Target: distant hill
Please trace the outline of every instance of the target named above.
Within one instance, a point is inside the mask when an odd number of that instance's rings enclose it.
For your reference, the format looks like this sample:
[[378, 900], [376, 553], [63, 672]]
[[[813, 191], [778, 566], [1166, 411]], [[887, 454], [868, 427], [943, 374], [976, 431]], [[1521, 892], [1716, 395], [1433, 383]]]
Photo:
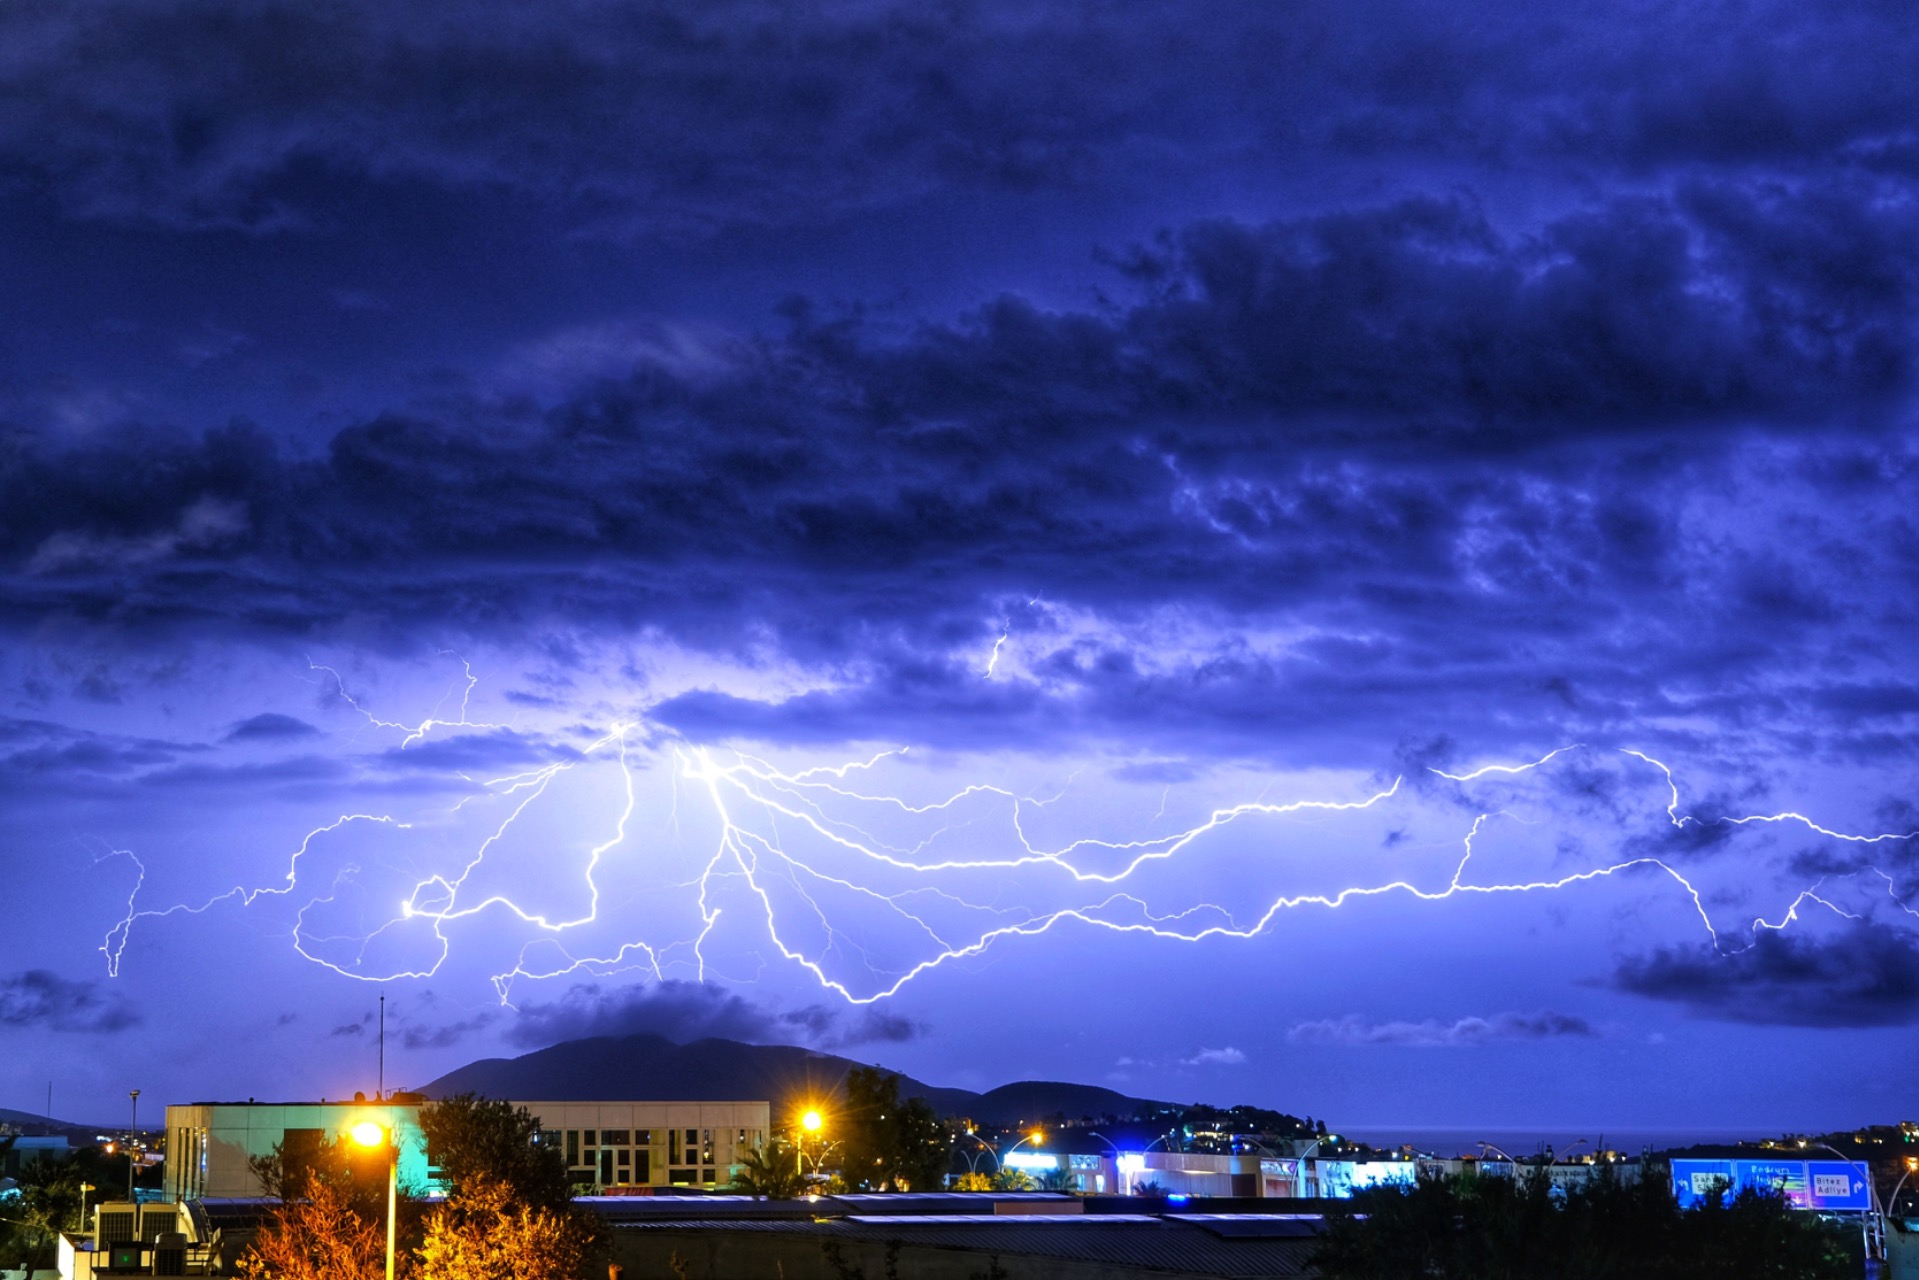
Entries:
[[29, 1112], [0, 1108], [0, 1125], [8, 1125], [33, 1134], [47, 1133], [60, 1134], [86, 1133], [90, 1135], [96, 1131], [96, 1127], [57, 1119], [50, 1119], [39, 1113]]
[[[870, 1064], [794, 1046], [756, 1045], [716, 1038], [682, 1045], [655, 1034], [573, 1040], [509, 1059], [483, 1059], [448, 1073], [418, 1090], [431, 1099], [468, 1091], [490, 1097], [531, 1101], [654, 1100], [714, 1101], [767, 1099], [777, 1107], [787, 1100], [838, 1096], [851, 1069]], [[1133, 1113], [1143, 1102], [1101, 1087], [1052, 1082], [1023, 1082], [1002, 1086], [984, 1094], [932, 1085], [901, 1075], [901, 1096], [923, 1096], [940, 1115], [966, 1115], [983, 1124], [1015, 1123], [1062, 1113], [1068, 1116]]]

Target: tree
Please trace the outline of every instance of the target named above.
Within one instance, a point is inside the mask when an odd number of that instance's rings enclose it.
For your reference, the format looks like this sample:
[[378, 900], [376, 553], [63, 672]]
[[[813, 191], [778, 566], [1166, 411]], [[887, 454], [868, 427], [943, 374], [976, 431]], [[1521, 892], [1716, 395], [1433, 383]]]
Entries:
[[1410, 1187], [1362, 1188], [1351, 1201], [1337, 1202], [1312, 1264], [1326, 1280], [1366, 1280], [1387, 1276], [1416, 1276], [1447, 1280], [1740, 1280], [1757, 1275], [1776, 1280], [1835, 1280], [1858, 1273], [1859, 1259], [1848, 1256], [1847, 1237], [1811, 1214], [1793, 1210], [1781, 1197], [1746, 1191], [1728, 1201], [1721, 1195], [1682, 1213], [1674, 1204], [1669, 1181], [1657, 1167], [1629, 1185], [1603, 1167], [1587, 1184], [1556, 1194], [1543, 1174], [1519, 1179], [1479, 1176], [1424, 1179]]
[[59, 1232], [74, 1226], [81, 1211], [81, 1178], [77, 1164], [70, 1161], [39, 1159], [24, 1166], [16, 1179], [18, 1198], [9, 1208], [8, 1216], [17, 1219], [23, 1236], [24, 1256], [35, 1260], [28, 1267], [51, 1267], [55, 1262]]
[[[253, 1239], [250, 1250], [241, 1263], [241, 1273], [259, 1280], [381, 1280], [384, 1274], [385, 1236], [383, 1219], [369, 1219], [355, 1208], [348, 1187], [322, 1178], [308, 1178], [303, 1197], [285, 1200]], [[399, 1265], [407, 1260], [396, 1256], [396, 1270], [409, 1270]]]
[[867, 1190], [940, 1187], [951, 1162], [951, 1137], [924, 1098], [899, 1099], [899, 1076], [862, 1066], [849, 1072], [846, 1083], [846, 1104], [840, 1114], [842, 1171], [848, 1183]]
[[579, 1280], [592, 1272], [600, 1239], [593, 1225], [579, 1211], [526, 1203], [510, 1185], [469, 1171], [457, 1200], [450, 1200], [429, 1216], [419, 1254], [419, 1280]]
[[793, 1199], [804, 1192], [806, 1183], [799, 1166], [800, 1155], [796, 1149], [782, 1140], [776, 1139], [757, 1147], [746, 1155], [734, 1177], [731, 1187], [732, 1192], [773, 1200]]
[[562, 1151], [540, 1141], [540, 1118], [506, 1101], [482, 1098], [468, 1091], [422, 1107], [419, 1117], [431, 1163], [437, 1166], [450, 1199], [460, 1196], [468, 1184], [481, 1180], [502, 1183], [519, 1202], [532, 1206], [558, 1209], [570, 1204], [571, 1188]]
[[289, 1150], [284, 1143], [276, 1143], [267, 1157], [248, 1157], [249, 1168], [261, 1185], [262, 1194], [285, 1203], [307, 1199], [316, 1185], [328, 1186], [345, 1206], [362, 1219], [383, 1223], [388, 1173], [386, 1151], [362, 1149], [348, 1139], [321, 1139], [314, 1143]]

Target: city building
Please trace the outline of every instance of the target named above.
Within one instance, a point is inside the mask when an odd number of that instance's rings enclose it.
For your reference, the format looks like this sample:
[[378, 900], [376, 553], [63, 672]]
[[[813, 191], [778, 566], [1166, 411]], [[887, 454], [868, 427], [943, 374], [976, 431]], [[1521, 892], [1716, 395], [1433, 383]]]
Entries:
[[[763, 1101], [693, 1102], [531, 1102], [514, 1102], [540, 1119], [542, 1140], [561, 1152], [579, 1194], [646, 1194], [659, 1187], [715, 1188], [730, 1183], [740, 1163], [770, 1132], [770, 1104]], [[247, 1102], [174, 1105], [167, 1108], [166, 1195], [173, 1201], [254, 1197], [264, 1190], [253, 1162], [272, 1156], [276, 1149], [294, 1155], [337, 1140], [357, 1123], [371, 1119], [396, 1136], [400, 1184], [426, 1193], [435, 1189], [438, 1173], [418, 1120], [422, 1101], [408, 1094], [407, 1100], [274, 1103]]]

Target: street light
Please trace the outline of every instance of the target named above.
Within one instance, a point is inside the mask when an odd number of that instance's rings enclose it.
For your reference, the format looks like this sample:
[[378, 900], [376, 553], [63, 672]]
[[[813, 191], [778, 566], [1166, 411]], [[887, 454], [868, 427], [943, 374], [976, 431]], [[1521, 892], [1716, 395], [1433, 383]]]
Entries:
[[129, 1203], [135, 1203], [135, 1155], [137, 1140], [137, 1100], [141, 1091], [133, 1088], [130, 1092], [131, 1111], [129, 1137], [127, 1152], [129, 1162], [127, 1199]]
[[1829, 1151], [1859, 1170], [1868, 1192], [1868, 1209], [1863, 1230], [1866, 1258], [1884, 1261], [1886, 1256], [1884, 1215], [1878, 1200], [1875, 1183], [1869, 1167], [1864, 1162], [1848, 1156], [1829, 1144], [1822, 1142], [1814, 1142], [1809, 1145]]
[[394, 1280], [398, 1149], [387, 1127], [372, 1119], [367, 1119], [353, 1125], [349, 1132], [352, 1139], [356, 1144], [369, 1149], [385, 1147], [388, 1159], [385, 1266], [385, 1280]]
[[1296, 1159], [1295, 1182], [1296, 1198], [1305, 1198], [1305, 1189], [1304, 1184], [1306, 1161], [1321, 1144], [1328, 1141], [1337, 1143], [1338, 1135], [1329, 1134], [1315, 1139]]
[[1919, 1157], [1907, 1156], [1904, 1161], [1905, 1169], [1884, 1205], [1885, 1212], [1889, 1216], [1897, 1211], [1898, 1197], [1906, 1181], [1913, 1172], [1919, 1172]]
[[1112, 1152], [1115, 1160], [1116, 1184], [1121, 1190], [1121, 1194], [1130, 1196], [1130, 1191], [1127, 1187], [1129, 1176], [1126, 1171], [1120, 1168], [1123, 1155], [1119, 1148], [1111, 1139], [1096, 1131], [1089, 1131], [1088, 1136], [1097, 1138], [1106, 1144]]
[[[806, 1157], [806, 1139], [809, 1135], [816, 1137], [823, 1131], [824, 1117], [818, 1109], [808, 1108], [800, 1117], [800, 1134], [797, 1141], [796, 1170], [803, 1179], [806, 1173], [805, 1167]], [[814, 1156], [814, 1167], [817, 1174], [819, 1161], [824, 1158], [825, 1148], [823, 1145]]]
[[976, 1130], [970, 1128], [963, 1131], [961, 1136], [970, 1138], [979, 1144], [979, 1148], [966, 1154], [969, 1166], [969, 1174], [977, 1173], [977, 1160], [981, 1154], [991, 1154], [994, 1158], [996, 1172], [999, 1167], [999, 1158], [997, 1149], [978, 1134]]

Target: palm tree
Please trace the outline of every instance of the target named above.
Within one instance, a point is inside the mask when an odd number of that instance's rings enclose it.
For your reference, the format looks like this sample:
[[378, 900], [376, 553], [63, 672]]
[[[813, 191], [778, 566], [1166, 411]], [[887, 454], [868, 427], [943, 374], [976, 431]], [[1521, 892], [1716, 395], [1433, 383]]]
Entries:
[[771, 1200], [790, 1199], [802, 1194], [806, 1185], [799, 1167], [799, 1153], [783, 1140], [776, 1138], [748, 1153], [736, 1171], [730, 1188], [733, 1192]]

